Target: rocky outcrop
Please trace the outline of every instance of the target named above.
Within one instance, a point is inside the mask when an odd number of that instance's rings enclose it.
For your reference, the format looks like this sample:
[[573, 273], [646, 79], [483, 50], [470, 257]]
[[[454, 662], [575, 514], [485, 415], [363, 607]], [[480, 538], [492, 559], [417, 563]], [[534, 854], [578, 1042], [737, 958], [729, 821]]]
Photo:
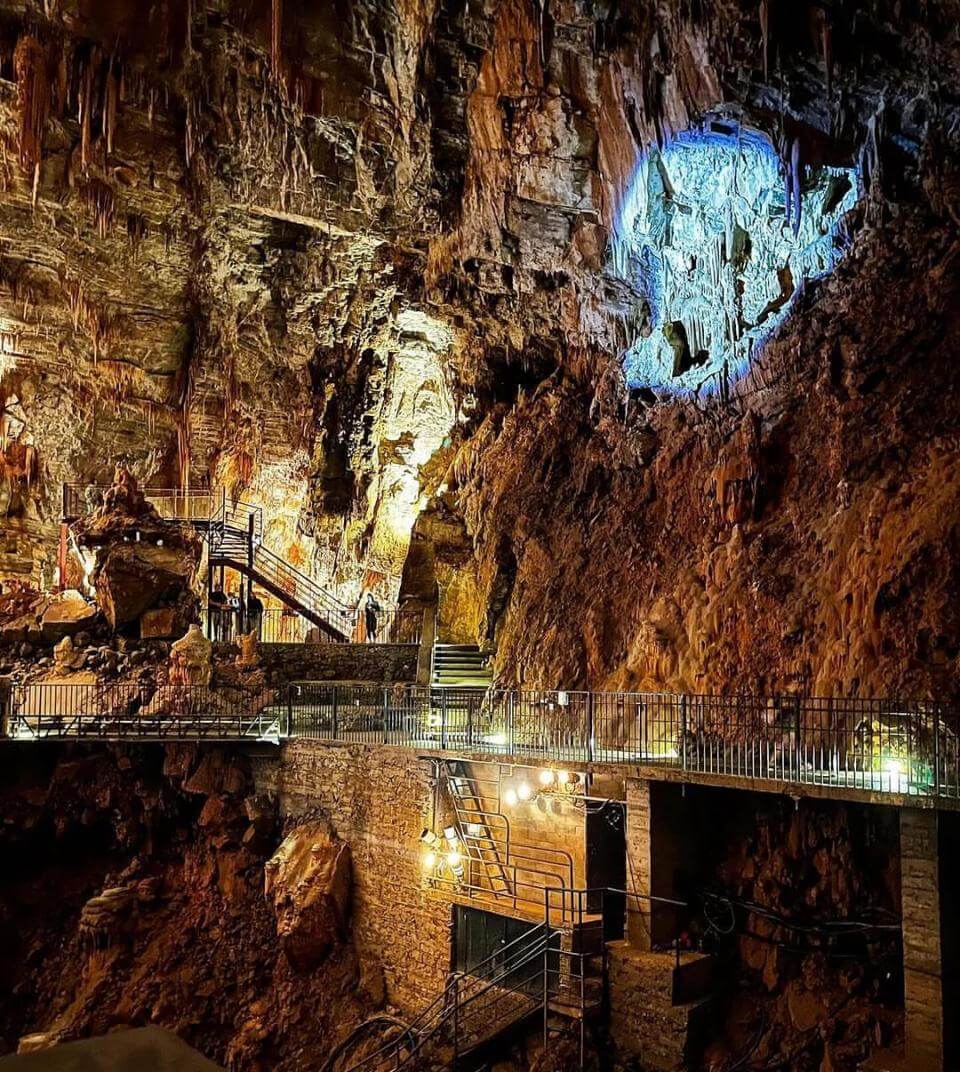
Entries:
[[[254, 794], [247, 760], [224, 749], [191, 747], [76, 748], [0, 760], [0, 807], [6, 820], [0, 829], [0, 941], [10, 953], [0, 973], [0, 1037], [11, 1051], [25, 1035], [43, 1036], [44, 1044], [103, 1034], [121, 1024], [151, 1022], [170, 1029], [213, 1060], [241, 1072], [270, 1068], [288, 1072], [322, 1064], [332, 1039], [362, 1020], [369, 1006], [356, 986], [361, 974], [352, 946], [340, 930], [319, 971], [294, 972], [277, 931], [277, 917], [263, 896], [265, 862], [277, 849], [276, 801]], [[303, 877], [327, 873], [308, 864]]]
[[200, 539], [188, 527], [165, 521], [144, 497], [132, 475], [120, 467], [111, 486], [104, 492], [102, 503], [72, 527], [77, 546], [91, 558], [87, 574], [95, 591], [98, 604], [112, 630], [130, 624], [160, 604], [171, 609], [178, 620], [187, 620], [196, 615], [197, 599], [190, 588], [200, 559]]
[[277, 852], [265, 865], [265, 896], [277, 918], [277, 933], [289, 962], [299, 973], [311, 970], [323, 961], [335, 944], [343, 938], [348, 917], [351, 882], [350, 846], [331, 835], [326, 823], [314, 822], [295, 827], [286, 837]]

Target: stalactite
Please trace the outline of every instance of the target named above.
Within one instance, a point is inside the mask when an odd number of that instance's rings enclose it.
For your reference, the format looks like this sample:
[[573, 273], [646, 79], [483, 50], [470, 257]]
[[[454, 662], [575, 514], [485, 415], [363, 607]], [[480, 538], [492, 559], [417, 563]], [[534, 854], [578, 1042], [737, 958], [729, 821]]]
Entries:
[[81, 129], [81, 167], [83, 171], [87, 170], [89, 164], [91, 140], [91, 118], [93, 106], [93, 63], [92, 58], [82, 65], [78, 93], [78, 119]]
[[118, 103], [120, 98], [121, 88], [121, 75], [115, 68], [113, 61], [111, 61], [105, 78], [104, 97], [101, 126], [107, 154], [112, 153]]
[[271, 37], [271, 62], [275, 76], [279, 79], [282, 72], [282, 0], [272, 0]]
[[14, 53], [14, 69], [16, 74], [19, 118], [19, 161], [24, 171], [32, 176], [33, 202], [36, 203], [42, 154], [42, 142], [50, 101], [50, 89], [47, 74], [47, 61], [44, 49], [36, 38], [24, 35], [17, 43]]

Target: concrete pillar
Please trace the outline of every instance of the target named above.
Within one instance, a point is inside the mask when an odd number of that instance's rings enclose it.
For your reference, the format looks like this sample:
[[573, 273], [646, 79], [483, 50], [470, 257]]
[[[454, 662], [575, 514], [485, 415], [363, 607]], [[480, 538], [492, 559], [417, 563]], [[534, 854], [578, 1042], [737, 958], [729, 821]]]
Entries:
[[[651, 784], [648, 780], [631, 779], [626, 782], [626, 836], [627, 870], [626, 888], [629, 892], [648, 897], [652, 891], [652, 839], [650, 826], [651, 820]], [[627, 918], [627, 939], [630, 945], [638, 949], [647, 950], [651, 949], [651, 918], [647, 902], [629, 897], [626, 906]]]
[[[676, 899], [675, 878], [683, 857], [685, 841], [683, 828], [685, 817], [681, 786], [631, 778], [626, 784], [626, 805], [627, 891], [641, 895]], [[634, 948], [646, 950], [671, 946], [679, 928], [684, 922], [673, 908], [629, 897], [627, 907], [627, 939]]]
[[902, 808], [900, 818], [903, 956], [904, 960], [905, 1056], [908, 1067], [933, 1072], [941, 1072], [945, 1067], [944, 1040], [944, 996], [939, 836], [937, 811]]

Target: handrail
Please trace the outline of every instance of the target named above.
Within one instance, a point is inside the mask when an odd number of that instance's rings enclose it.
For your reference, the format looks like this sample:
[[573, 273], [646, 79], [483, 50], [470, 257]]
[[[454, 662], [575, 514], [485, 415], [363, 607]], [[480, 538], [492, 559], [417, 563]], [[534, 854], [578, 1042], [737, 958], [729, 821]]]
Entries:
[[[956, 707], [931, 701], [877, 700], [812, 697], [727, 697], [648, 693], [616, 693], [435, 689], [424, 686], [350, 686], [319, 682], [289, 682], [281, 694], [290, 733], [303, 737], [362, 743], [390, 744], [454, 755], [508, 756], [533, 766], [606, 765], [662, 767], [693, 774], [783, 785], [808, 785], [932, 799], [960, 799], [960, 714]], [[124, 732], [137, 736], [135, 723]]]
[[[480, 999], [495, 989], [504, 993], [514, 992], [501, 986], [504, 981], [529, 964], [539, 960], [545, 950], [548, 934], [545, 924], [533, 924], [530, 929], [464, 974], [455, 974], [438, 996], [409, 1023], [403, 1035], [386, 1043], [347, 1068], [344, 1072], [355, 1072], [392, 1056], [397, 1058], [395, 1069], [406, 1067], [451, 1021], [458, 1020]], [[480, 987], [466, 994], [461, 1001], [460, 982], [479, 982]], [[405, 1057], [400, 1061], [399, 1052], [411, 1035], [414, 1040]]]

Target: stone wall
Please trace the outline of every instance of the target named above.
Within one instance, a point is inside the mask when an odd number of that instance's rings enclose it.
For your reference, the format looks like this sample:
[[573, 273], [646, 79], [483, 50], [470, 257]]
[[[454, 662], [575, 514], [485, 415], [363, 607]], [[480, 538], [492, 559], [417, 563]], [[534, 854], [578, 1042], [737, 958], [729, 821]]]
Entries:
[[940, 865], [938, 847], [938, 812], [904, 808], [900, 813], [903, 948], [906, 1051], [908, 1057], [929, 1070], [944, 1068], [944, 1006], [941, 940]]
[[[380, 645], [376, 644], [321, 644], [267, 644], [260, 646], [258, 655], [271, 685], [298, 680], [402, 682], [416, 682], [419, 645], [409, 644]], [[232, 643], [217, 643], [215, 647], [215, 658], [232, 661], [236, 654], [236, 646]]]
[[278, 792], [284, 813], [292, 817], [320, 808], [330, 820], [337, 834], [351, 844], [354, 874], [354, 935], [362, 962], [382, 967], [388, 1001], [410, 1015], [438, 995], [450, 966], [451, 907], [429, 896], [423, 887], [418, 840], [422, 828], [430, 823], [432, 797], [430, 764], [407, 751], [388, 747], [349, 746], [293, 740], [283, 746], [280, 761], [264, 761], [257, 775], [261, 788]]

